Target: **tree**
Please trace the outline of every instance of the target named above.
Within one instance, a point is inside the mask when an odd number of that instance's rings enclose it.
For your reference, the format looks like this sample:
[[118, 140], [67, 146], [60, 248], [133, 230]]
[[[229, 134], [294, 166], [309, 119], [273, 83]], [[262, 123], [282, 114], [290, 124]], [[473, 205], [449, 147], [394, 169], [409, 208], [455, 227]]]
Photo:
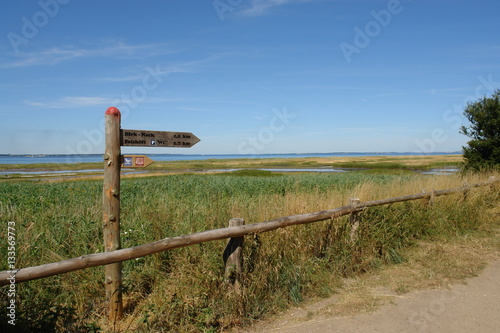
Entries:
[[473, 103], [469, 103], [463, 113], [470, 123], [470, 125], [461, 127], [460, 133], [472, 138], [463, 149], [466, 169], [471, 169], [475, 170], [496, 168], [500, 169], [500, 90], [496, 90], [491, 97], [484, 97]]

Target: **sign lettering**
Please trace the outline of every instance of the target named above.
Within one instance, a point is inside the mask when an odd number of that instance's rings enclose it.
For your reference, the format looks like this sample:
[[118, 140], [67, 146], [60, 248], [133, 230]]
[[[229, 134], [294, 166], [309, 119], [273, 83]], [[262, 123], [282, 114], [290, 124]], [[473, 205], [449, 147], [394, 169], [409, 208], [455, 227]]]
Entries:
[[193, 134], [188, 132], [178, 132], [156, 131], [132, 130], [121, 129], [120, 146], [125, 146], [159, 147], [178, 147], [187, 148], [191, 147], [201, 140]]

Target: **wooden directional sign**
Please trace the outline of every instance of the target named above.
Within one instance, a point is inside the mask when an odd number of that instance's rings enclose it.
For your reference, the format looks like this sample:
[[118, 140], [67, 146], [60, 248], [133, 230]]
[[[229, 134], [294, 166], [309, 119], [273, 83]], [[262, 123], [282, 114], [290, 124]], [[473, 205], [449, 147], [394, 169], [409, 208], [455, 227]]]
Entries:
[[201, 140], [193, 134], [188, 132], [175, 132], [159, 131], [137, 130], [120, 129], [120, 146], [161, 147], [174, 147], [187, 148], [191, 147]]
[[123, 155], [122, 158], [122, 162], [121, 167], [127, 168], [128, 167], [146, 167], [153, 163], [154, 161], [147, 156], [143, 155]]

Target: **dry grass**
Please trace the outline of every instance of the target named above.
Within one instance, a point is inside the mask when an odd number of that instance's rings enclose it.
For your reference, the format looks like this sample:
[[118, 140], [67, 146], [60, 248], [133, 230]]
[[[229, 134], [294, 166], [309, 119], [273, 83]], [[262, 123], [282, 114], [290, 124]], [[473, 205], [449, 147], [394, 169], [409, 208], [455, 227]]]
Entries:
[[437, 163], [441, 164], [458, 165], [463, 161], [463, 155], [419, 155], [397, 156], [371, 156], [349, 157], [336, 157], [314, 158], [308, 158], [304, 160], [312, 162], [327, 164], [329, 163], [333, 165], [341, 163], [365, 163], [369, 164], [384, 163], [399, 163], [405, 166], [419, 167], [431, 165]]
[[[242, 325], [284, 310], [292, 304], [299, 304], [310, 297], [326, 297], [335, 291], [340, 292], [338, 302], [310, 312], [309, 317], [317, 313], [346, 314], [371, 310], [391, 299], [387, 295], [402, 293], [421, 287], [438, 286], [438, 282], [450, 282], [481, 270], [485, 251], [498, 252], [498, 242], [492, 240], [491, 230], [498, 221], [498, 191], [485, 187], [471, 190], [466, 199], [460, 194], [437, 198], [432, 205], [418, 202], [371, 209], [363, 212], [359, 240], [354, 245], [349, 239], [349, 225], [346, 218], [287, 228], [245, 238], [243, 286], [242, 298], [225, 292], [221, 255], [226, 242], [213, 242], [158, 254], [124, 263], [126, 318], [117, 326], [109, 325], [104, 316], [101, 269], [91, 269], [25, 284], [20, 296], [35, 318], [36, 312], [55, 306], [76, 311], [79, 325], [93, 325], [112, 331], [151, 331], [216, 332], [232, 326]], [[133, 230], [132, 234], [122, 235], [123, 248], [167, 237], [223, 227], [231, 217], [244, 217], [247, 223], [256, 223], [284, 216], [311, 212], [343, 206], [354, 196], [366, 201], [435, 190], [459, 187], [466, 181], [470, 183], [482, 182], [494, 174], [440, 176], [404, 175], [406, 176], [348, 174], [339, 175], [316, 175], [264, 177], [217, 175], [201, 175], [130, 179], [125, 181], [122, 188], [123, 230]], [[95, 183], [76, 182], [72, 183], [6, 185], [1, 188], [12, 203], [0, 207], [9, 219], [19, 222], [19, 240], [24, 244], [38, 244], [42, 249], [27, 248], [19, 254], [23, 265], [38, 264], [40, 260], [72, 257], [101, 250], [99, 233], [101, 188], [95, 188]], [[339, 290], [341, 278], [349, 277], [352, 281]], [[21, 226], [32, 220], [37, 221], [32, 228], [23, 230]]]
[[[302, 307], [299, 315], [295, 314], [295, 320], [302, 321], [324, 316], [352, 316], [376, 310], [382, 306], [392, 302], [401, 295], [415, 290], [430, 289], [444, 289], [478, 275], [491, 262], [500, 258], [500, 202], [491, 203], [487, 212], [482, 212], [483, 223], [477, 231], [455, 236], [439, 237], [433, 240], [421, 241], [403, 251], [404, 262], [394, 265], [383, 266], [363, 274], [343, 280], [343, 286], [339, 288], [333, 297], [317, 303], [313, 302]], [[436, 188], [444, 188], [457, 185], [457, 179], [447, 178], [438, 178], [438, 182], [431, 182]], [[377, 189], [366, 184], [359, 187], [357, 194], [364, 197], [376, 193]], [[428, 179], [421, 182], [412, 182], [414, 189], [429, 185]], [[390, 195], [402, 195], [401, 191], [393, 187]], [[498, 197], [498, 183], [495, 190], [491, 191], [491, 198]], [[468, 179], [472, 182], [481, 181], [474, 175], [469, 175]], [[457, 196], [450, 196], [439, 200], [456, 201]], [[477, 197], [479, 193], [471, 194]]]
[[[235, 307], [242, 311], [253, 302], [252, 297], [264, 297], [268, 305], [267, 314], [279, 313], [288, 307], [288, 302], [299, 305], [306, 297], [325, 296], [335, 290], [335, 297], [322, 307], [309, 310], [296, 320], [308, 320], [317, 316], [346, 316], [373, 311], [402, 294], [418, 289], [429, 288], [445, 288], [449, 285], [478, 274], [490, 260], [498, 255], [500, 248], [497, 235], [485, 235], [481, 230], [491, 230], [498, 205], [491, 207], [489, 212], [482, 215], [489, 220], [476, 233], [468, 232], [464, 235], [435, 235], [432, 240], [419, 241], [409, 248], [402, 248], [399, 255], [403, 258], [401, 263], [395, 265], [389, 261], [386, 265], [369, 253], [358, 263], [359, 267], [340, 287], [334, 287], [342, 284], [340, 277], [332, 272], [318, 271], [326, 267], [318, 265], [317, 270], [307, 263], [326, 239], [324, 233], [329, 231], [329, 222], [283, 229], [260, 235], [256, 238], [247, 238], [246, 249], [253, 246], [256, 239], [260, 245], [258, 258], [247, 253], [246, 261], [255, 260], [251, 276], [247, 276], [247, 299], [237, 298], [228, 294], [220, 300], [218, 312], [234, 313], [218, 323], [224, 328], [244, 324], [246, 313], [235, 313]], [[252, 200], [234, 198], [231, 202], [231, 216], [244, 217], [248, 223], [260, 222], [283, 216], [318, 211], [346, 205], [351, 197], [358, 197], [366, 201], [417, 193], [424, 189], [428, 191], [460, 187], [466, 182], [470, 184], [485, 181], [485, 175], [456, 175], [447, 177], [433, 176], [386, 182], [375, 182], [368, 180], [350, 188], [333, 188], [323, 191], [318, 189], [307, 192], [296, 191], [283, 194], [260, 195]], [[120, 326], [128, 331], [144, 329], [141, 318], [151, 323], [163, 321], [172, 309], [171, 302], [183, 304], [182, 314], [187, 317], [195, 310], [201, 321], [212, 321], [214, 313], [208, 308], [199, 312], [198, 304], [206, 302], [212, 293], [218, 293], [217, 284], [199, 284], [199, 280], [217, 281], [220, 277], [214, 267], [197, 268], [192, 265], [184, 265], [177, 268], [168, 279], [157, 279], [154, 291], [134, 305], [134, 310]], [[437, 198], [433, 208], [441, 212], [435, 215], [432, 224], [448, 223], [440, 213], [463, 199], [461, 194]], [[303, 275], [316, 274], [315, 278], [295, 294], [295, 282], [304, 279]], [[201, 329], [187, 319], [177, 322], [187, 332], [197, 332]], [[480, 199], [488, 189], [479, 189], [468, 194], [467, 200], [473, 202]], [[271, 289], [278, 291], [276, 296], [269, 293]], [[144, 309], [155, 309], [148, 312], [146, 319]], [[282, 286], [290, 282], [290, 290]], [[99, 325], [107, 325], [103, 317]], [[425, 203], [415, 203], [425, 209]], [[183, 281], [175, 286], [172, 281]], [[282, 287], [284, 295], [279, 294]], [[322, 287], [326, 291], [318, 292]]]

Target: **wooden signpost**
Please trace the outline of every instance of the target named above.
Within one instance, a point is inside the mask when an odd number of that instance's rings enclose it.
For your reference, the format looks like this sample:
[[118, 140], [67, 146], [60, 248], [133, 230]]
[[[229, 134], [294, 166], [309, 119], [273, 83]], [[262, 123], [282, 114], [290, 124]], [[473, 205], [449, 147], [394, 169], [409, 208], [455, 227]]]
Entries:
[[[172, 147], [189, 148], [201, 140], [193, 134], [188, 132], [172, 132], [141, 130], [121, 130], [121, 113], [116, 107], [109, 107], [105, 113], [105, 141], [103, 199], [103, 231], [104, 243], [106, 252], [117, 250], [121, 248], [120, 239], [120, 173], [121, 167], [146, 167], [153, 162], [149, 157], [142, 155], [129, 155], [121, 156], [120, 146], [163, 147]], [[106, 300], [109, 311], [108, 316], [110, 321], [114, 323], [123, 316], [122, 288], [122, 281], [121, 262], [105, 265]]]

